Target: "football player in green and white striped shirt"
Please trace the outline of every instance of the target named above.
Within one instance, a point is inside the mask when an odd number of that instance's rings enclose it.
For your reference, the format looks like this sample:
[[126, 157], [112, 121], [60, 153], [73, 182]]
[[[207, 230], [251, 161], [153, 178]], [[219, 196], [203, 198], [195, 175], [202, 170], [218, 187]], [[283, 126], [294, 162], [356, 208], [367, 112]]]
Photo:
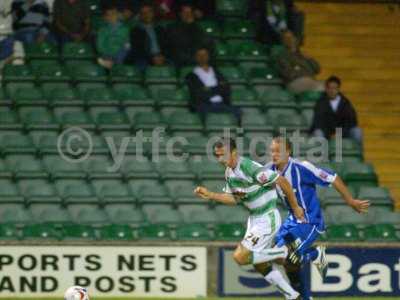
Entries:
[[214, 153], [220, 163], [226, 166], [225, 178], [226, 180], [226, 185], [223, 193], [217, 193], [210, 191], [205, 187], [200, 186], [195, 189], [195, 193], [201, 198], [222, 203], [228, 205], [242, 204], [248, 209], [250, 214], [247, 224], [247, 230], [243, 239], [236, 249], [233, 255], [234, 260], [240, 265], [253, 264], [257, 270], [263, 275], [267, 282], [276, 286], [284, 295], [288, 299], [298, 299], [299, 293], [293, 289], [273, 263], [272, 268], [258, 262], [265, 261], [264, 257], [273, 257], [275, 255], [280, 255], [283, 253], [273, 253], [278, 250], [272, 248], [274, 245], [274, 238], [281, 224], [281, 220], [279, 212], [276, 207], [278, 196], [274, 185], [278, 184], [287, 198], [299, 223], [305, 221], [303, 209], [299, 206], [295, 195], [289, 183], [284, 177], [273, 171], [262, 167], [262, 165], [247, 158], [239, 156], [237, 152], [235, 140], [231, 139], [222, 139], [214, 145]]

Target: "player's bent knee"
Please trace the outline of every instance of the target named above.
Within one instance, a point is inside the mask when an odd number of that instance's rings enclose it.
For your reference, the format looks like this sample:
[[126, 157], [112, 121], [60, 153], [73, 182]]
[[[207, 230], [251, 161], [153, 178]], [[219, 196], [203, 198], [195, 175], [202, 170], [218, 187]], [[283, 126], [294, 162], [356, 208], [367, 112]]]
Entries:
[[235, 251], [233, 255], [233, 258], [238, 265], [245, 265], [249, 264], [249, 255], [240, 251]]

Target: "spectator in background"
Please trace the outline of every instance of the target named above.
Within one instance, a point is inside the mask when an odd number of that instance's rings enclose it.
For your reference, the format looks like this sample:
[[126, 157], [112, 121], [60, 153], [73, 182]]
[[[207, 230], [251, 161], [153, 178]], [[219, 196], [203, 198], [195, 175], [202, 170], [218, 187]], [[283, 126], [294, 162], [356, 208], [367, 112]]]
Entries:
[[7, 63], [12, 60], [13, 56], [14, 43], [14, 39], [12, 35], [12, 27], [11, 8], [12, 0], [4, 0], [0, 2], [0, 68], [5, 63]]
[[200, 114], [203, 121], [205, 120], [207, 113], [232, 113], [240, 123], [241, 112], [238, 108], [231, 105], [230, 100], [230, 86], [221, 73], [220, 73], [210, 65], [209, 49], [203, 47], [198, 49], [196, 52], [195, 57], [197, 65], [190, 74], [187, 75], [186, 82], [189, 88], [190, 96], [190, 109]]
[[160, 19], [167, 20], [175, 19], [175, 0], [155, 0], [156, 13], [158, 18]]
[[314, 107], [314, 114], [311, 131], [312, 131], [313, 135], [328, 138], [334, 137], [336, 128], [341, 128], [342, 130], [343, 137], [347, 138], [351, 138], [357, 141], [362, 146], [362, 132], [357, 123], [357, 116], [354, 108], [351, 103], [340, 91], [341, 82], [339, 78], [335, 76], [331, 76], [326, 80], [325, 91]]
[[97, 50], [100, 56], [98, 60], [99, 64], [107, 68], [111, 68], [115, 64], [122, 64], [124, 61], [130, 49], [129, 34], [129, 28], [123, 23], [119, 20], [119, 15], [118, 11], [116, 7], [110, 8], [104, 11], [104, 17], [106, 24], [100, 28], [97, 34], [97, 38], [96, 42]]
[[140, 23], [132, 30], [131, 35], [132, 54], [136, 63], [140, 69], [144, 69], [148, 64], [161, 65], [165, 64], [166, 60], [164, 53], [165, 45], [165, 30], [154, 22], [154, 8], [149, 4], [144, 4], [140, 10]]
[[49, 8], [47, 2], [44, 0], [13, 0], [11, 8], [12, 18], [12, 22], [14, 33], [14, 38], [25, 44], [31, 44], [37, 42], [42, 42], [48, 37], [50, 23], [49, 22]]
[[87, 40], [89, 38], [90, 26], [90, 13], [87, 1], [83, 0], [55, 0], [53, 7], [54, 30], [55, 32], [56, 38], [60, 45], [62, 45], [67, 42], [72, 42], [70, 41], [78, 42]]
[[249, 3], [249, 11], [250, 17], [256, 21], [258, 32], [259, 40], [264, 43], [273, 44], [277, 44], [281, 42], [283, 32], [289, 30], [294, 33], [294, 34], [300, 42], [303, 38], [304, 20], [304, 14], [298, 10], [293, 3], [293, 0], [251, 0]]
[[181, 7], [180, 14], [180, 21], [178, 21], [168, 29], [168, 41], [169, 39], [168, 49], [169, 55], [172, 60], [178, 67], [194, 64], [194, 54], [199, 47], [209, 44], [203, 30], [196, 24], [193, 9], [190, 5], [185, 5]]
[[299, 48], [298, 41], [291, 31], [285, 31], [282, 37], [283, 39], [284, 48], [277, 58], [277, 65], [278, 71], [285, 82], [288, 89], [292, 92], [298, 94], [307, 91], [323, 91], [324, 87], [323, 82], [316, 80], [315, 77], [320, 71], [320, 66], [316, 60], [303, 54]]
[[196, 19], [201, 19], [207, 17], [211, 17], [215, 15], [215, 4], [216, 6], [215, 0], [176, 0], [176, 9], [178, 9], [178, 11], [180, 7], [184, 5], [188, 5], [192, 6], [194, 10], [194, 14]]

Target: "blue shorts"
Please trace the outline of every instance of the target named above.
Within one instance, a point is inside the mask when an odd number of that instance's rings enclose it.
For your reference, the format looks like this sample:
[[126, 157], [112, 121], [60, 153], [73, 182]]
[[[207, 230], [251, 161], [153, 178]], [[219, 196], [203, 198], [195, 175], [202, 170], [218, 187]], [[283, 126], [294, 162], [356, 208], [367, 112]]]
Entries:
[[298, 223], [292, 222], [294, 221], [287, 218], [280, 228], [275, 238], [277, 246], [281, 246], [286, 245], [295, 242], [296, 246], [296, 252], [302, 256], [308, 248], [309, 249], [312, 245], [318, 238], [324, 229], [323, 224]]

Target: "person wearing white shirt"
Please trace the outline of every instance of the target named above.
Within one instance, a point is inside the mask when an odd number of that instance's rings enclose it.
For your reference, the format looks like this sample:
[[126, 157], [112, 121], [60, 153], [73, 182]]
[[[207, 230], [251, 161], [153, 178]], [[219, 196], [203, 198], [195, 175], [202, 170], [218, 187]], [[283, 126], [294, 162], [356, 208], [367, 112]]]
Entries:
[[230, 86], [221, 73], [209, 64], [210, 59], [208, 50], [205, 48], [199, 48], [196, 52], [195, 57], [197, 65], [190, 74], [187, 75], [186, 82], [189, 88], [190, 96], [190, 110], [200, 113], [200, 114], [204, 122], [207, 113], [230, 113], [234, 115], [240, 125], [241, 113], [239, 109], [231, 105], [230, 100]]

